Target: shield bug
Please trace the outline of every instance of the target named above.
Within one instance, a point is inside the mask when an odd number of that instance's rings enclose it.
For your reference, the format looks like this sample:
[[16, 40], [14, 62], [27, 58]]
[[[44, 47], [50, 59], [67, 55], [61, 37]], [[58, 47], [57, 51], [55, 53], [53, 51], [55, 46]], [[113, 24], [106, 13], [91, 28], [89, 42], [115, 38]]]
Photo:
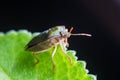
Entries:
[[65, 26], [57, 26], [52, 28], [51, 28], [41, 33], [33, 38], [26, 46], [26, 50], [29, 51], [33, 52], [33, 54], [37, 61], [36, 64], [39, 62], [38, 57], [37, 59], [36, 54], [42, 53], [47, 51], [51, 49], [53, 46], [54, 48], [54, 49], [51, 56], [53, 65], [53, 69], [55, 67], [54, 56], [56, 52], [57, 48], [58, 43], [59, 44], [63, 52], [70, 61], [70, 63], [72, 63], [72, 59], [71, 58], [64, 50], [62, 46], [63, 42], [67, 48], [68, 46], [69, 48], [69, 44], [67, 39], [72, 35], [75, 36], [91, 36], [90, 34], [82, 33], [77, 34], [73, 34], [71, 33], [73, 29], [73, 27], [70, 27], [72, 28], [68, 31], [67, 27], [66, 29]]

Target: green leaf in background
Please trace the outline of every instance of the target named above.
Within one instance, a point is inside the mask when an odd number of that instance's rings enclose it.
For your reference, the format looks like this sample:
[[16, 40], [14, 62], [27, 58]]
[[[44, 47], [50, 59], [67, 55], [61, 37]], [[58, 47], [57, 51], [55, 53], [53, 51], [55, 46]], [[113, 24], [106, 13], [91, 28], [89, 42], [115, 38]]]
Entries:
[[71, 66], [69, 59], [63, 54], [61, 49], [59, 45], [58, 46], [57, 51], [54, 57], [55, 62], [56, 66], [56, 69], [54, 73], [53, 68], [51, 57], [51, 56], [53, 49], [52, 47], [51, 50], [50, 50], [41, 54], [38, 54], [37, 57], [38, 57], [40, 62], [39, 63], [35, 65], [36, 61], [36, 60], [33, 55], [32, 52], [28, 52], [24, 50], [25, 45], [31, 40], [34, 35], [29, 32], [25, 30], [21, 30], [17, 32], [13, 30], [14, 31], [9, 31], [9, 32], [5, 34], [1, 32], [0, 35], [0, 80], [96, 80], [96, 76], [89, 74], [88, 75], [88, 70], [84, 67], [86, 67], [86, 63], [83, 61], [77, 61], [77, 57], [75, 55], [75, 51], [70, 50], [66, 50], [66, 51], [72, 58], [72, 60], [73, 62]]

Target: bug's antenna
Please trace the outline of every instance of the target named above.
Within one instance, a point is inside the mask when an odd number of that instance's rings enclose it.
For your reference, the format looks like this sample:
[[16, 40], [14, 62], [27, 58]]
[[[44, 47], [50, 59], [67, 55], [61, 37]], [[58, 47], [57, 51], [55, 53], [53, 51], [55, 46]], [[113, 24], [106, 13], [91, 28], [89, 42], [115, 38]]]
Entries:
[[93, 35], [84, 33], [79, 33], [77, 34], [72, 34], [70, 35], [77, 36], [86, 36], [91, 37]]
[[73, 29], [73, 27], [71, 27], [69, 32], [71, 33]]
[[[77, 34], [72, 34], [70, 35], [77, 36], [86, 36], [91, 37], [93, 35], [84, 33], [79, 33]], [[71, 33], [73, 29], [73, 27], [71, 27], [69, 32]]]

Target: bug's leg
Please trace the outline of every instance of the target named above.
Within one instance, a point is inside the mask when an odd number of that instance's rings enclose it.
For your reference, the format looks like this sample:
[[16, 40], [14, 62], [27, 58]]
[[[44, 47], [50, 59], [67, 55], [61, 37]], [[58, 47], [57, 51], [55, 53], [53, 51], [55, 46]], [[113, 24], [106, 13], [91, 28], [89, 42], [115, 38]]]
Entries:
[[33, 52], [33, 54], [36, 60], [36, 64], [38, 64], [39, 63], [39, 59], [37, 57], [35, 52]]
[[40, 53], [45, 52], [51, 49], [45, 49], [47, 50], [43, 50], [38, 52], [33, 52], [33, 54], [36, 60], [36, 64], [40, 63], [39, 62], [39, 60], [36, 55]]
[[45, 52], [46, 52], [52, 48], [48, 48], [48, 49], [37, 52], [33, 53], [35, 54], [39, 54]]
[[66, 47], [69, 47], [68, 38], [65, 38], [64, 43], [65, 41]]
[[72, 64], [72, 59], [65, 51], [62, 46], [62, 43], [60, 41], [60, 46], [62, 50], [62, 51], [70, 61], [70, 64]]
[[56, 65], [55, 67], [54, 56], [55, 55], [57, 48], [56, 44], [54, 47], [55, 47], [53, 53], [52, 54], [52, 58], [53, 70], [55, 70]]

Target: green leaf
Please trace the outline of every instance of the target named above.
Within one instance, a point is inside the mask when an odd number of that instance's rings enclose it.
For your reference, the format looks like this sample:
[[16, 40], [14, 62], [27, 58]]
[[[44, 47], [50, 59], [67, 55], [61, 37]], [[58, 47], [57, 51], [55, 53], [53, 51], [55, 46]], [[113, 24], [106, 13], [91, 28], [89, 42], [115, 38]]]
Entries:
[[54, 57], [55, 64], [56, 66], [55, 70], [53, 70], [53, 66], [51, 58], [52, 50], [53, 52], [54, 48], [52, 48], [48, 51], [37, 55], [39, 62], [40, 63], [36, 64], [36, 60], [32, 53], [32, 52], [25, 51], [25, 45], [31, 40], [34, 35], [29, 32], [25, 30], [21, 30], [17, 32], [13, 30], [11, 31], [10, 31], [5, 34], [1, 32], [0, 35], [0, 80], [96, 80], [96, 76], [89, 74], [88, 75], [88, 71], [86, 68], [86, 62], [82, 61], [78, 61], [76, 56], [75, 55], [75, 51], [71, 50], [66, 50], [66, 51], [72, 58], [72, 66], [70, 63], [69, 59], [63, 54], [61, 49], [59, 45], [58, 46], [57, 51]]

